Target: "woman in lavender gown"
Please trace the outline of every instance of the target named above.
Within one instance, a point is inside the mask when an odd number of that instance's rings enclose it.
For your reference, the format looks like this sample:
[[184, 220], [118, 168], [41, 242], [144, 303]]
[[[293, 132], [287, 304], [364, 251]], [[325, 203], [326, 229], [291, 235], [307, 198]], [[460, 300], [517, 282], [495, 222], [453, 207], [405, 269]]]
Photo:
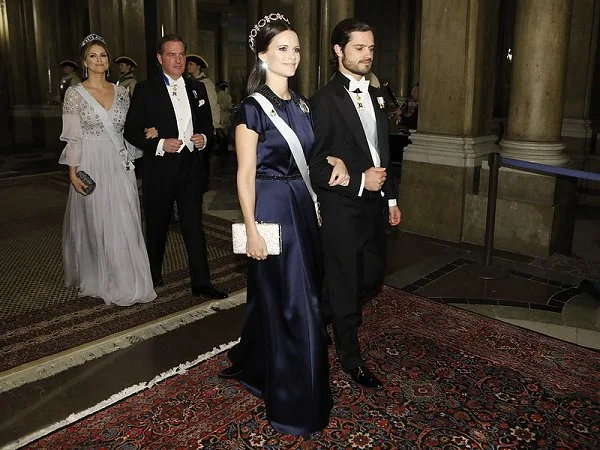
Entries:
[[[78, 288], [78, 295], [102, 298], [106, 304], [124, 306], [152, 301], [155, 297], [146, 249], [143, 238], [137, 185], [132, 161], [142, 153], [123, 140], [123, 129], [130, 99], [126, 90], [108, 82], [105, 77], [111, 60], [104, 38], [91, 34], [81, 43], [81, 53], [86, 81], [67, 89], [63, 106], [63, 129], [60, 139], [67, 142], [58, 162], [69, 166], [70, 187], [63, 227], [63, 252], [66, 286]], [[86, 172], [96, 184], [95, 190], [87, 196], [87, 185], [76, 174], [80, 171]]]

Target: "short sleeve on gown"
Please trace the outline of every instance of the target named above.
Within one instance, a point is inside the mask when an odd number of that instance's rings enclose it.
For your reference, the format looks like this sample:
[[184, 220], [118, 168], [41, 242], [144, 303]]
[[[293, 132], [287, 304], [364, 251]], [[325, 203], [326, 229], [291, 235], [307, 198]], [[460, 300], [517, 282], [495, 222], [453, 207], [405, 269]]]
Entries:
[[237, 112], [235, 121], [234, 122], [234, 128], [240, 124], [245, 124], [249, 130], [250, 129], [258, 133], [260, 142], [264, 142], [265, 136], [264, 114], [261, 107], [254, 100], [246, 99], [241, 105]]
[[78, 166], [81, 160], [82, 136], [80, 117], [80, 113], [81, 103], [83, 100], [79, 93], [73, 87], [69, 87], [66, 92], [63, 105], [63, 112], [62, 116], [63, 126], [62, 132], [59, 139], [67, 143], [59, 158], [59, 163], [71, 166]]

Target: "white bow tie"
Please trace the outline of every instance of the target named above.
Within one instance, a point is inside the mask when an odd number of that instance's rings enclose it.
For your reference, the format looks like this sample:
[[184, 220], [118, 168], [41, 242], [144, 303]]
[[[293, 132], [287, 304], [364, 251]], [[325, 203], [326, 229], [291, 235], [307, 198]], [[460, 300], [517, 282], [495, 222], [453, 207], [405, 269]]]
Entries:
[[368, 92], [369, 84], [370, 84], [369, 80], [368, 80], [363, 77], [362, 79], [358, 81], [354, 79], [351, 79], [349, 84], [349, 88], [348, 88], [350, 92], [353, 92], [359, 89], [361, 93]]

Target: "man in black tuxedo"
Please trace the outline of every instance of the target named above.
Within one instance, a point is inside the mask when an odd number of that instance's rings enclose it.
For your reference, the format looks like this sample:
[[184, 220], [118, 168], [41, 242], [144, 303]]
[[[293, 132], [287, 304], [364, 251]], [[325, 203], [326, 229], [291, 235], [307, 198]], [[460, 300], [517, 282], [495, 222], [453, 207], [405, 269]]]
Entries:
[[192, 294], [213, 298], [224, 298], [228, 295], [219, 291], [211, 284], [205, 237], [202, 224], [202, 197], [208, 182], [202, 151], [207, 145], [207, 138], [213, 135], [211, 112], [205, 87], [194, 80], [185, 80], [182, 76], [186, 68], [185, 44], [180, 36], [167, 34], [157, 44], [157, 59], [162, 68], [160, 75], [137, 84], [126, 120], [124, 134], [127, 141], [144, 150], [143, 169], [143, 195], [147, 237], [147, 247], [154, 286], [163, 284], [162, 269], [167, 233], [174, 202], [177, 201], [181, 228], [187, 252], [190, 271]]
[[[397, 187], [388, 171], [390, 160], [388, 145], [388, 126], [382, 94], [363, 77], [371, 71], [374, 47], [374, 35], [370, 26], [355, 19], [345, 19], [336, 25], [331, 35], [332, 58], [337, 70], [330, 82], [312, 97], [310, 101], [315, 130], [315, 142], [310, 161], [310, 175], [320, 203], [323, 223], [321, 233], [325, 261], [325, 298], [324, 313], [331, 316], [337, 354], [344, 369], [358, 383], [367, 388], [380, 389], [382, 385], [366, 366], [361, 356], [357, 330], [361, 322], [361, 301], [376, 292], [383, 282], [385, 255], [385, 232], [387, 224], [398, 225], [401, 215], [396, 203]], [[326, 159], [329, 154], [344, 160], [350, 176], [347, 186], [330, 186], [328, 182], [332, 171]]]

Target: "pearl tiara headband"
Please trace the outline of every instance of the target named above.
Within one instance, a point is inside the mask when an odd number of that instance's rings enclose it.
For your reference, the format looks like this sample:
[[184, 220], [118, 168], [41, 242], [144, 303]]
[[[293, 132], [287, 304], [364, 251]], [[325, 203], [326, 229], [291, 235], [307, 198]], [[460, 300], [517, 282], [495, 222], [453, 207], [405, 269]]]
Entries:
[[256, 25], [252, 29], [249, 35], [248, 41], [250, 49], [255, 53], [255, 42], [254, 40], [261, 28], [265, 26], [268, 23], [272, 21], [282, 20], [289, 24], [291, 23], [287, 18], [280, 13], [272, 13], [270, 14], [263, 17], [265, 18], [260, 19]]
[[95, 41], [99, 41], [106, 45], [106, 43], [104, 39], [100, 36], [97, 34], [89, 34], [81, 43], [80, 48], [84, 47], [84, 46], [90, 42]]

